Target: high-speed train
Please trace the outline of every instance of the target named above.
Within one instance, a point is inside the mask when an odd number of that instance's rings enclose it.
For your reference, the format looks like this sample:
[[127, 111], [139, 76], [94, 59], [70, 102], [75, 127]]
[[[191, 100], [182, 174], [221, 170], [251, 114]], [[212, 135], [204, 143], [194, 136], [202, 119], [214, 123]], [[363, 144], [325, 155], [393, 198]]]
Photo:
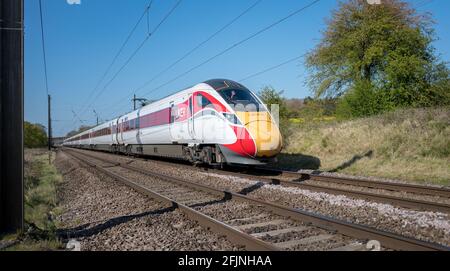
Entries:
[[63, 145], [69, 147], [138, 155], [160, 156], [187, 160], [196, 163], [205, 163], [213, 165], [234, 164], [257, 165], [273, 160], [282, 148], [282, 138], [278, 126], [274, 117], [260, 99], [246, 87], [234, 81], [222, 79], [214, 79], [188, 88], [129, 113], [90, 129], [65, 140]]

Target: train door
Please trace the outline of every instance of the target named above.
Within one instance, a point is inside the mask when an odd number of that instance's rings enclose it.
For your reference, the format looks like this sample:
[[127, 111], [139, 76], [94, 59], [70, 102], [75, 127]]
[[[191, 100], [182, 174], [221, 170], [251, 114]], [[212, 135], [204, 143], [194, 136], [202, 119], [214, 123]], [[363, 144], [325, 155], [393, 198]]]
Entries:
[[178, 141], [178, 139], [175, 133], [176, 128], [175, 127], [175, 122], [177, 115], [177, 109], [174, 103], [174, 101], [171, 101], [169, 104], [169, 133], [172, 142]]
[[169, 131], [172, 143], [176, 142], [179, 143], [185, 143], [190, 142], [192, 138], [190, 137], [189, 130], [189, 119], [190, 115], [189, 112], [189, 108], [188, 101], [185, 105], [184, 103], [176, 105], [174, 100], [169, 103], [170, 113], [170, 120]]
[[124, 133], [124, 119], [121, 119], [120, 122], [120, 129], [119, 140], [119, 144], [124, 144], [123, 131]]
[[133, 126], [135, 130], [136, 134], [135, 133], [136, 139], [136, 141], [140, 146], [142, 143], [140, 135], [140, 122], [141, 108], [137, 112], [137, 116], [135, 120], [134, 119], [134, 124]]
[[113, 123], [111, 123], [113, 122], [109, 123], [109, 127], [110, 139], [111, 144], [113, 144], [114, 140], [114, 134], [113, 127]]
[[194, 127], [195, 123], [194, 108], [194, 96], [191, 92], [189, 95], [189, 108], [188, 106], [189, 113], [188, 128], [189, 138], [195, 140], [195, 131]]
[[114, 126], [114, 137], [113, 141], [114, 139], [115, 144], [119, 144], [119, 137], [118, 139], [119, 133], [119, 118], [118, 118], [115, 123]]

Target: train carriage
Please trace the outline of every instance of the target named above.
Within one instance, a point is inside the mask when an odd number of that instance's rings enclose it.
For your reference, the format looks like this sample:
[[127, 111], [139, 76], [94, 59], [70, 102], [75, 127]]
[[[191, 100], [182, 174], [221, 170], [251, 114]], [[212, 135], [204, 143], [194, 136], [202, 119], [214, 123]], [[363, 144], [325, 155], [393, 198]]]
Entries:
[[160, 156], [183, 159], [195, 162], [214, 164], [239, 164], [256, 165], [265, 163], [271, 160], [282, 150], [282, 139], [277, 124], [267, 108], [256, 95], [240, 84], [230, 80], [220, 79], [214, 79], [197, 85], [174, 94], [86, 131], [68, 139], [64, 142], [65, 146], [130, 154]]

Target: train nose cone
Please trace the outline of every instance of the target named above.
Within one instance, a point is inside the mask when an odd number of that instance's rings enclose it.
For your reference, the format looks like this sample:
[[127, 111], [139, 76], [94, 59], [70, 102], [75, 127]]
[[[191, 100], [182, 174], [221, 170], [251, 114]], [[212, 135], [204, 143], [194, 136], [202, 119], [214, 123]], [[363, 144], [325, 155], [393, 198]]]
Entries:
[[[270, 113], [266, 112], [235, 112], [238, 116], [253, 140], [255, 146], [242, 146], [244, 150], [248, 153], [252, 153], [252, 156], [259, 158], [270, 158], [275, 156], [281, 151], [282, 147], [282, 139], [280, 131], [277, 124], [272, 120]], [[256, 147], [256, 152], [254, 151], [254, 147]]]
[[257, 151], [256, 153], [256, 157], [261, 158], [268, 158], [272, 157], [276, 155], [281, 151], [282, 145], [282, 140], [278, 126], [271, 121], [267, 120], [258, 120], [247, 123], [245, 126], [248, 130], [254, 139], [256, 144]]

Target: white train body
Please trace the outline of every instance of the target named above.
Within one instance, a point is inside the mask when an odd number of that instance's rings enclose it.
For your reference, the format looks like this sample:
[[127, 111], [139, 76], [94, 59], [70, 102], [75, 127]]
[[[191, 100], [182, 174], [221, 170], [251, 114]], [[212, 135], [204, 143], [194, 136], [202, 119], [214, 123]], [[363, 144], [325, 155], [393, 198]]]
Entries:
[[228, 80], [221, 80], [217, 79], [205, 82], [184, 90], [100, 125], [70, 138], [64, 142], [64, 146], [141, 155], [154, 155], [185, 159], [195, 162], [204, 162], [212, 164], [230, 163], [245, 164], [258, 164], [266, 162], [281, 151], [282, 141], [278, 127], [270, 113], [256, 95], [238, 83]]

